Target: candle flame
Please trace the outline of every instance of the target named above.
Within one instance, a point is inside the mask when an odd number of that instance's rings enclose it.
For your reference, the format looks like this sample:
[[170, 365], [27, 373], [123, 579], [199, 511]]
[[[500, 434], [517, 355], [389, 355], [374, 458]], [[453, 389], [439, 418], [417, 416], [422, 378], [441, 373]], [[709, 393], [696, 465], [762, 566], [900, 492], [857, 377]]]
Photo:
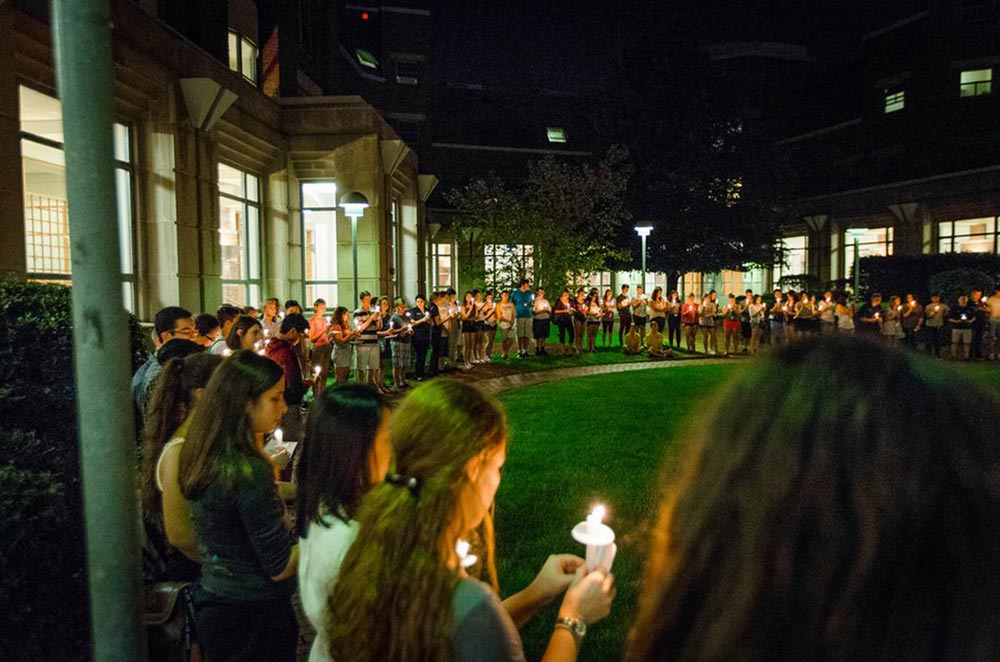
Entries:
[[315, 366], [313, 370], [314, 374], [318, 376], [320, 373], [322, 369], [321, 366], [317, 366], [319, 365]]
[[456, 546], [456, 552], [460, 560], [464, 560], [467, 556], [470, 548], [470, 543], [464, 540], [458, 540]]
[[273, 430], [272, 436], [277, 443], [283, 443], [283, 431], [280, 427]]
[[590, 514], [587, 518], [588, 522], [597, 524], [601, 524], [606, 514], [606, 510], [604, 506], [598, 503], [592, 510]]

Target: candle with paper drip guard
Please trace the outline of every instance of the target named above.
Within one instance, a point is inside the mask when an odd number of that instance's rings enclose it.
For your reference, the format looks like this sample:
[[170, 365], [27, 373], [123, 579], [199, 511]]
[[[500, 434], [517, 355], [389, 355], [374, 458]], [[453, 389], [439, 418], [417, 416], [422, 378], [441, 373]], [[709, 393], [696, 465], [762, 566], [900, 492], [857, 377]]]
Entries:
[[470, 546], [469, 542], [461, 539], [457, 541], [456, 550], [460, 565], [463, 568], [468, 568], [476, 564], [478, 560], [477, 556], [473, 554], [469, 554]]
[[605, 506], [599, 504], [595, 506], [584, 522], [578, 523], [572, 530], [571, 534], [575, 540], [586, 546], [585, 558], [587, 571], [590, 572], [600, 567], [610, 572], [617, 550], [614, 531], [602, 522], [606, 512]]
[[261, 341], [256, 341], [254, 344], [254, 348], [257, 354], [264, 356], [265, 354], [265, 350], [261, 345]]
[[231, 356], [233, 352], [231, 348], [230, 350], [228, 347], [223, 350], [222, 355], [225, 359]]

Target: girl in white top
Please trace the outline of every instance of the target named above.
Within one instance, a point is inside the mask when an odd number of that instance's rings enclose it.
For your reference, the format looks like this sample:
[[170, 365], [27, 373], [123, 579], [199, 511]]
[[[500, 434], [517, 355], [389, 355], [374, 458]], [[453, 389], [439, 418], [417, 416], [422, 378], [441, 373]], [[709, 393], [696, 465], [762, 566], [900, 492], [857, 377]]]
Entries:
[[[181, 494], [178, 478], [178, 460], [192, 413], [203, 389], [216, 369], [223, 361], [222, 356], [203, 353], [181, 359], [173, 359], [164, 366], [153, 389], [143, 431], [143, 472], [142, 481], [143, 515], [149, 535], [162, 534], [168, 544], [193, 561], [199, 561], [198, 540], [191, 519], [187, 502]], [[169, 557], [165, 564], [171, 565]]]
[[756, 354], [759, 350], [765, 315], [766, 308], [761, 295], [754, 295], [753, 302], [748, 307], [748, 311], [750, 318], [751, 329], [750, 354]]
[[390, 463], [391, 451], [388, 432], [389, 410], [376, 393], [363, 384], [336, 385], [324, 394], [309, 410], [302, 456], [297, 467], [298, 494], [297, 521], [301, 533], [298, 578], [303, 610], [317, 634], [310, 652], [309, 662], [331, 660], [325, 634], [329, 594], [337, 579], [343, 559], [358, 533], [358, 526], [354, 517], [363, 496], [371, 487], [384, 479]]
[[855, 328], [854, 320], [855, 310], [853, 305], [843, 300], [838, 300], [836, 307], [836, 317], [837, 333], [841, 333], [850, 334], [854, 332]]

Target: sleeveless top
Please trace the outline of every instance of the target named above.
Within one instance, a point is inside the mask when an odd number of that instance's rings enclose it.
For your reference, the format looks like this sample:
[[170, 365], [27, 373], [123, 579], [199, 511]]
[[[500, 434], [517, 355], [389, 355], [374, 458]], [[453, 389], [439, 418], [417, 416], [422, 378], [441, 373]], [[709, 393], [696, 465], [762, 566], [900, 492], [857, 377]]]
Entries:
[[163, 458], [167, 451], [172, 448], [181, 446], [185, 441], [185, 437], [175, 437], [165, 444], [157, 460], [154, 474], [157, 489], [162, 493], [163, 491], [163, 487], [161, 477], [161, 466]]

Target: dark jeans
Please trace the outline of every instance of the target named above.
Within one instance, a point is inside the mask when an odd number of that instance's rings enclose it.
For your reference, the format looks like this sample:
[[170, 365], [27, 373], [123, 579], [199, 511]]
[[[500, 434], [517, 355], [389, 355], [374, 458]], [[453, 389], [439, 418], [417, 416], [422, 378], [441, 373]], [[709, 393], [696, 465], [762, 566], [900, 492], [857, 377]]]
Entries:
[[431, 338], [430, 334], [415, 334], [412, 339], [413, 346], [412, 348], [415, 359], [415, 375], [417, 379], [421, 379], [425, 377], [425, 372], [427, 356], [431, 343]]
[[[560, 344], [573, 343], [575, 339], [575, 334], [573, 321], [571, 319], [567, 319], [567, 321], [558, 323], [559, 333], [559, 340]], [[569, 317], [563, 314], [562, 318], [567, 318]], [[568, 341], [566, 338], [568, 335]]]
[[297, 620], [289, 599], [262, 602], [228, 603], [213, 601], [202, 592], [196, 591], [195, 603], [198, 639], [208, 662], [295, 662], [298, 633]]
[[667, 316], [668, 334], [668, 344], [673, 346], [680, 347], [681, 341], [681, 335], [680, 320], [679, 316]]
[[941, 346], [945, 327], [928, 327], [925, 327], [926, 350], [928, 354], [934, 356], [941, 356]]
[[651, 326], [654, 324], [657, 326], [660, 333], [664, 331], [665, 327], [665, 323], [666, 317], [658, 317], [656, 318], [651, 318], [650, 322]]
[[909, 348], [913, 349], [917, 349], [918, 335], [912, 328], [908, 329], [904, 327], [904, 344]]
[[976, 359], [980, 359], [984, 358], [983, 351], [984, 340], [986, 325], [985, 323], [977, 320], [972, 326], [973, 332], [973, 336], [971, 352], [971, 358]]
[[631, 314], [620, 314], [620, 323], [618, 335], [620, 345], [624, 347], [624, 337], [630, 330], [632, 323], [632, 319]]
[[439, 329], [434, 329], [431, 335], [431, 363], [429, 371], [429, 375], [433, 377], [439, 374], [441, 355], [446, 352], [446, 348], [443, 337]]

